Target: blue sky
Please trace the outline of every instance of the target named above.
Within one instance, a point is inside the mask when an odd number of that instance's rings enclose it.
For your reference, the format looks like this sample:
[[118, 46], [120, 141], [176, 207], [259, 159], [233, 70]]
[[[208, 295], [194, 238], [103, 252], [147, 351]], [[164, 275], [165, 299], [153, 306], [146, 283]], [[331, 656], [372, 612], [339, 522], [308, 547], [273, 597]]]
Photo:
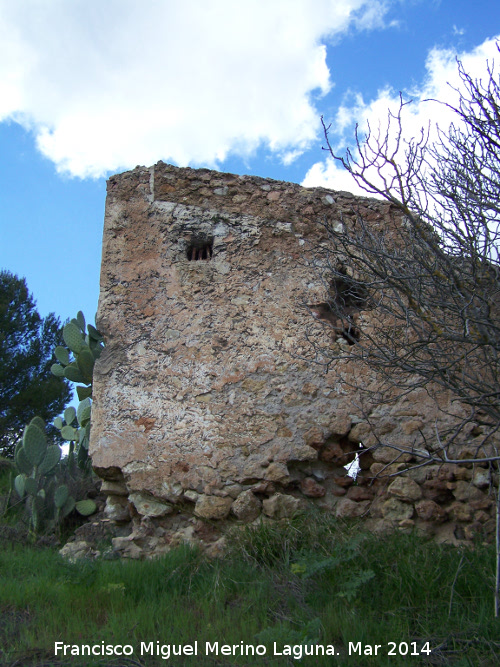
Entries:
[[[496, 0], [216, 0], [143, 0], [101, 0], [97, 3], [80, 0], [0, 0], [0, 267], [25, 278], [43, 316], [53, 311], [62, 319], [74, 316], [80, 308], [91, 321], [97, 309], [101, 241], [107, 176], [143, 164], [148, 166], [161, 159], [181, 166], [206, 167], [340, 189], [356, 189], [322, 151], [320, 115], [333, 122], [331, 139], [339, 151], [352, 140], [353, 125], [383, 118], [401, 90], [416, 100], [434, 97], [450, 100], [447, 82], [454, 82], [457, 53], [474, 76], [484, 76], [485, 59], [495, 57], [495, 37], [500, 38], [500, 3]], [[406, 120], [409, 134], [430, 120], [445, 127], [450, 120], [442, 108], [423, 103], [414, 105]]]

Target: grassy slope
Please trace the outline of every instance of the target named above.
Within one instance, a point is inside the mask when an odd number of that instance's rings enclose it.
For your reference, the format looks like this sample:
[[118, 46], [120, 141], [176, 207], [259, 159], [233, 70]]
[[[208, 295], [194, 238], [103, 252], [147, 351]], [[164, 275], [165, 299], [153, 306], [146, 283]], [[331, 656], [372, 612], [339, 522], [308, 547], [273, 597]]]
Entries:
[[[384, 539], [362, 534], [356, 524], [344, 524], [320, 514], [281, 524], [270, 523], [238, 531], [230, 541], [232, 549], [223, 560], [208, 561], [198, 552], [183, 547], [156, 561], [141, 562], [102, 561], [66, 564], [55, 551], [3, 545], [0, 550], [0, 663], [7, 665], [113, 665], [117, 666], [190, 665], [335, 665], [348, 667], [413, 665], [494, 666], [500, 664], [500, 622], [493, 618], [494, 553], [490, 546], [464, 551], [425, 542], [415, 536], [398, 534]], [[131, 644], [136, 651], [130, 658], [78, 659], [77, 657], [54, 658], [55, 641], [71, 644]], [[338, 657], [296, 659], [273, 655], [273, 641], [282, 646], [312, 642], [335, 645]], [[199, 641], [199, 657], [165, 659], [139, 654], [140, 643], [187, 644]], [[264, 644], [269, 647], [266, 657], [205, 656], [205, 642]], [[421, 647], [426, 640], [434, 650], [431, 655], [387, 657], [389, 641]], [[378, 657], [347, 655], [349, 641], [383, 645]]]

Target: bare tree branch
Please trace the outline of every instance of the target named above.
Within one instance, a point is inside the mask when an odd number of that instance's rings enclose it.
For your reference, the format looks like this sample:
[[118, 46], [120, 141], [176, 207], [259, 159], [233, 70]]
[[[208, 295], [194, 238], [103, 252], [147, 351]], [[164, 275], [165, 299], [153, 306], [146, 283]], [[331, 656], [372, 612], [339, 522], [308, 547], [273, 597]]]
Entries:
[[[419, 431], [412, 449], [387, 442], [372, 424], [376, 446], [392, 446], [396, 460], [409, 452], [414, 463], [405, 470], [437, 463], [486, 463], [498, 470], [500, 417], [500, 84], [492, 62], [487, 65], [488, 81], [474, 80], [458, 61], [461, 84], [457, 107], [444, 102], [457, 119], [448, 129], [438, 128], [437, 140], [430, 142], [429, 128], [423, 129], [417, 138], [405, 140], [402, 116], [408, 103], [401, 95], [397, 113], [389, 112], [385, 130], [369, 128], [364, 139], [355, 127], [356, 150], [339, 157], [334, 151], [329, 136], [330, 126], [322, 119], [327, 152], [349, 172], [360, 187], [388, 203], [388, 213], [383, 223], [366, 219], [362, 210], [353, 210], [341, 220], [323, 220], [328, 242], [314, 247], [310, 263], [325, 285], [327, 296], [313, 314], [333, 330], [333, 344], [320, 346], [311, 335], [315, 361], [329, 368], [355, 362], [368, 372], [358, 372], [350, 382], [372, 404], [395, 401], [421, 387], [438, 402], [441, 392], [453, 397], [446, 419], [437, 427], [433, 439]], [[497, 527], [498, 568], [495, 614], [500, 614], [500, 518]], [[466, 455], [464, 446], [470, 433], [480, 434], [475, 456]], [[365, 381], [370, 374], [376, 373], [377, 383]]]

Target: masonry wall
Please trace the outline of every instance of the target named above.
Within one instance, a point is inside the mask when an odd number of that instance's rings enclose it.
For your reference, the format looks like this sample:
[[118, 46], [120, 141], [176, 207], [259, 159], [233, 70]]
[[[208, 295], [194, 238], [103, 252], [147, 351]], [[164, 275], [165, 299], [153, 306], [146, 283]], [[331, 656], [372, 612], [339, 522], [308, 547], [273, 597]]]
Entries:
[[[358, 370], [348, 364], [327, 373], [314, 362], [310, 339], [326, 345], [348, 345], [339, 332], [316, 320], [314, 307], [327, 299], [325, 284], [309, 263], [313, 247], [325, 241], [321, 220], [347, 225], [355, 210], [376, 225], [398, 224], [387, 204], [321, 188], [307, 189], [295, 184], [203, 170], [179, 169], [161, 162], [149, 169], [141, 167], [109, 179], [104, 231], [98, 325], [106, 339], [106, 350], [95, 370], [91, 444], [92, 464], [105, 481], [108, 518], [119, 521], [143, 516], [165, 525], [180, 511], [199, 518], [249, 522], [263, 514], [273, 518], [289, 516], [313, 503], [340, 516], [368, 516], [371, 520], [409, 528], [418, 523], [433, 532], [446, 523], [446, 536], [455, 539], [491, 532], [492, 501], [488, 498], [489, 472], [486, 468], [436, 466], [415, 471], [395, 480], [386, 476], [412, 460], [411, 452], [393, 463], [394, 453], [383, 447], [360, 457], [362, 470], [355, 483], [343, 467], [353, 460], [361, 442], [370, 446], [369, 428], [344, 380]], [[370, 418], [391, 442], [411, 448], [414, 431], [432, 432], [438, 408], [423, 391], [390, 407], [374, 407]]]

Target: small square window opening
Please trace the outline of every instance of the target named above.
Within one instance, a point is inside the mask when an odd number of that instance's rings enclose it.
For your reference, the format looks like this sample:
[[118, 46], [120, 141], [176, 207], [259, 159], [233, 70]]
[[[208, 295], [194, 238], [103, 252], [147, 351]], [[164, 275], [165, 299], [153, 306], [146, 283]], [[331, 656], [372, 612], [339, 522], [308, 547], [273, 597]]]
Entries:
[[189, 261], [206, 261], [211, 259], [213, 255], [213, 239], [208, 239], [200, 240], [196, 239], [191, 241], [187, 248], [186, 254]]

